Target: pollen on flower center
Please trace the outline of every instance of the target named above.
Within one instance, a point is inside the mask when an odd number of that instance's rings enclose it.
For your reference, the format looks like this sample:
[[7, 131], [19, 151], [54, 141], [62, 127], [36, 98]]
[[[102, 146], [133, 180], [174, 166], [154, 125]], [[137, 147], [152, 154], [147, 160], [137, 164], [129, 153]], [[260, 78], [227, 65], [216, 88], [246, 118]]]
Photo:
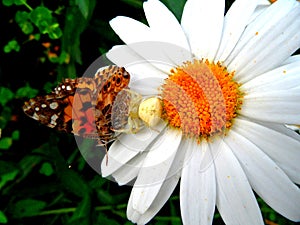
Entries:
[[171, 126], [182, 129], [183, 133], [188, 137], [203, 138], [208, 138], [216, 134], [222, 133], [227, 129], [231, 127], [233, 118], [237, 117], [237, 111], [240, 107], [242, 103], [242, 93], [239, 89], [239, 84], [233, 80], [234, 72], [228, 72], [226, 68], [219, 63], [211, 63], [207, 60], [195, 60], [192, 62], [187, 62], [182, 65], [171, 70], [169, 77], [165, 81], [162, 87], [163, 111], [163, 118], [166, 119]]

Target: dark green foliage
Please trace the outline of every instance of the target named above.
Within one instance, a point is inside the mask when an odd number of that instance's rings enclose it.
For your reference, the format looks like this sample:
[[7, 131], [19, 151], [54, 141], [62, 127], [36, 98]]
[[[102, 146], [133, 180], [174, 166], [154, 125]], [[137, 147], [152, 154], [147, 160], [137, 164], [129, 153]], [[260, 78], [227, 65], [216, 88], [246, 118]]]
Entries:
[[[52, 0], [3, 0], [0, 9], [1, 20], [0, 87], [0, 191], [1, 195], [0, 210], [0, 224], [10, 224], [25, 225], [30, 224], [59, 225], [104, 225], [133, 224], [126, 219], [126, 208], [131, 188], [126, 186], [121, 187], [111, 181], [104, 179], [87, 164], [79, 151], [72, 135], [64, 134], [52, 130], [27, 117], [22, 111], [23, 102], [39, 94], [49, 93], [58, 82], [67, 77], [80, 77], [92, 62], [102, 54], [106, 52], [113, 46], [122, 43], [109, 26], [109, 20], [118, 15], [122, 15], [145, 21], [142, 6], [143, 0], [114, 0], [105, 2], [93, 0], [72, 0], [66, 1]], [[162, 225], [178, 225], [182, 224], [180, 217], [178, 187], [169, 202], [165, 205], [161, 211], [149, 224]], [[260, 201], [264, 218], [279, 224], [292, 224], [277, 214], [264, 203]], [[163, 1], [180, 20], [185, 0], [163, 0]], [[219, 214], [215, 214], [214, 224], [223, 224]], [[229, 6], [234, 1], [226, 1]]]

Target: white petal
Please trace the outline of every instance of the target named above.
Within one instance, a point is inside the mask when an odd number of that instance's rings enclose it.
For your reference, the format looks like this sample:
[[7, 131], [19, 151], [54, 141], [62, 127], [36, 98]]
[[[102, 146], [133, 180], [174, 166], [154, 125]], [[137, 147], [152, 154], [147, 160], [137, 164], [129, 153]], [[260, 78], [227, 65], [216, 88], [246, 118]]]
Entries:
[[207, 146], [204, 145], [201, 149], [202, 155], [202, 159], [200, 165], [200, 170], [203, 172], [213, 165], [215, 160], [223, 149], [223, 142], [221, 141], [219, 141], [225, 137], [226, 136], [220, 137], [217, 137], [215, 141], [214, 139], [213, 142]]
[[[140, 63], [136, 63], [129, 65], [128, 65], [125, 67], [128, 72], [135, 78], [131, 81], [146, 79], [165, 79], [168, 77], [168, 73], [166, 73], [158, 69], [151, 63], [145, 62], [138, 62]], [[148, 84], [149, 83], [144, 83], [144, 86], [147, 86]], [[172, 67], [168, 68], [171, 70]]]
[[[274, 162], [255, 145], [257, 143], [252, 143], [242, 136], [232, 131], [226, 140], [226, 143], [230, 146], [243, 168], [252, 187], [258, 195], [262, 197], [262, 199], [276, 211], [289, 219], [295, 221], [300, 221], [300, 190]], [[264, 136], [268, 136], [267, 132]]]
[[257, 7], [256, 8], [249, 21], [250, 24], [258, 15], [259, 15], [272, 4], [271, 3], [269, 0], [259, 0], [258, 3]]
[[285, 65], [293, 63], [298, 62], [300, 61], [300, 55], [294, 55], [290, 57], [285, 61], [284, 62], [282, 65]]
[[234, 125], [233, 129], [248, 139], [261, 149], [282, 168], [289, 177], [296, 183], [300, 184], [300, 136], [293, 131], [288, 129], [282, 125], [266, 123], [265, 122], [260, 124], [246, 120], [245, 117], [241, 119], [236, 119], [235, 127]]
[[[149, 48], [151, 48], [154, 46], [151, 44], [158, 44], [151, 42], [147, 42], [145, 43], [138, 43], [127, 45], [121, 45], [115, 46], [106, 53], [106, 57], [110, 60], [115, 64], [119, 66], [125, 67], [130, 74], [134, 76], [133, 79], [137, 78], [139, 79], [149, 77], [164, 77], [169, 73], [164, 73], [163, 71], [169, 72], [174, 65], [169, 65], [164, 63], [164, 70], [162, 71], [157, 68], [162, 67], [162, 61], [157, 54], [153, 51], [151, 57], [151, 50], [148, 56], [151, 58], [146, 59], [137, 53], [143, 51], [149, 51]], [[161, 65], [156, 65], [159, 63]]]
[[180, 145], [178, 148], [177, 153], [175, 157], [174, 161], [168, 173], [167, 178], [168, 179], [173, 176], [180, 176], [181, 174], [182, 168], [183, 168], [188, 164], [192, 157], [195, 151], [198, 150], [197, 146], [194, 140], [193, 140], [182, 138]]
[[166, 71], [170, 71], [173, 66], [169, 66], [165, 64], [163, 66], [166, 68], [163, 71], [158, 68], [162, 66], [161, 63], [158, 67], [157, 62], [148, 61], [141, 56], [134, 52], [130, 47], [126, 45], [120, 46], [114, 46], [106, 55], [113, 63], [119, 66], [123, 66], [129, 72], [131, 76], [130, 88], [135, 91], [143, 95], [157, 95], [159, 91], [158, 92], [158, 88], [162, 83], [166, 77], [167, 79], [168, 73], [163, 72]]
[[264, 225], [258, 204], [246, 177], [239, 163], [233, 154], [231, 149], [223, 142], [223, 149], [215, 160], [215, 167], [217, 182], [217, 206], [222, 218], [226, 224], [231, 225], [240, 224], [247, 225], [260, 224]]
[[[241, 86], [241, 88], [244, 92], [248, 93], [263, 92], [268, 91], [285, 90], [289, 90], [296, 87], [300, 85], [300, 80], [299, 76], [300, 70], [300, 60], [298, 61], [295, 60], [294, 62], [288, 63], [280, 67], [268, 72], [256, 77], [248, 82], [247, 82]], [[291, 62], [294, 59], [290, 59]]]
[[147, 155], [146, 153], [143, 153], [139, 154], [135, 157], [122, 166], [121, 168], [116, 171], [112, 173], [112, 176], [119, 185], [126, 185], [124, 184], [130, 185], [129, 181], [130, 182], [135, 178], [136, 178], [142, 165], [144, 160]]
[[259, 0], [258, 4], [261, 5], [267, 5], [267, 6], [271, 4], [272, 3], [268, 0]]
[[179, 146], [181, 139], [182, 132], [170, 129], [167, 129], [152, 146], [149, 150], [148, 154], [144, 161], [143, 166], [140, 171], [138, 175], [137, 179], [132, 190], [133, 208], [137, 211], [142, 214], [149, 208], [157, 195], [163, 183], [167, 176]]
[[153, 202], [146, 212], [142, 214], [136, 212], [132, 207], [132, 199], [130, 196], [129, 204], [126, 212], [130, 215], [129, 217], [133, 222], [137, 222], [139, 224], [146, 224], [149, 220], [153, 218], [157, 212], [161, 209], [170, 196], [174, 189], [180, 177], [182, 167], [186, 165], [191, 158], [192, 154], [196, 149], [190, 146], [196, 146], [189, 140], [184, 140], [180, 144], [176, 155], [171, 167], [169, 171], [166, 179], [160, 189], [158, 194]]
[[171, 68], [182, 64], [182, 62], [191, 59], [191, 54], [188, 50], [181, 47], [172, 43], [167, 42], [163, 42], [159, 40], [160, 41], [147, 41], [136, 43], [129, 44], [128, 47], [134, 51], [148, 62], [160, 70], [166, 73], [169, 73]]
[[[136, 134], [126, 134], [122, 135], [113, 143], [108, 152], [108, 161], [109, 159], [107, 166], [105, 160], [103, 160], [101, 165], [102, 175], [104, 177], [108, 176], [120, 168], [133, 158], [138, 154], [146, 149], [149, 144], [159, 135], [159, 132], [146, 128], [140, 131]], [[160, 124], [154, 128], [160, 131], [164, 128], [165, 124]]]
[[127, 207], [127, 215], [128, 219], [132, 221], [133, 223], [142, 224], [140, 225], [145, 224], [149, 222], [157, 213], [163, 206], [169, 198], [170, 197], [178, 182], [179, 178], [179, 176], [174, 176], [166, 180], [161, 187], [155, 199], [147, 211], [143, 214], [141, 214], [133, 208], [133, 196], [131, 193]]
[[123, 41], [127, 44], [135, 43], [138, 42], [153, 41], [153, 37], [152, 37], [150, 32], [150, 28], [144, 24], [136, 20], [132, 19], [128, 17], [120, 16], [118, 16], [110, 21], [110, 25], [112, 28], [121, 39]]
[[164, 83], [164, 79], [162, 78], [158, 78], [152, 77], [154, 78], [146, 78], [133, 81], [130, 85], [130, 89], [144, 96], [157, 96], [160, 92], [161, 94], [161, 90], [160, 88], [163, 83]]
[[167, 65], [165, 66], [172, 65], [173, 67], [177, 66], [180, 66], [187, 61], [192, 61], [192, 55], [191, 51], [185, 48], [182, 48], [181, 46], [169, 43], [161, 42], [157, 42], [159, 43], [157, 49], [156, 47], [156, 51], [161, 51], [162, 56], [167, 57], [163, 59], [165, 60], [157, 61], [162, 64], [163, 63]]
[[159, 41], [171, 43], [180, 46], [185, 49], [189, 51], [189, 46], [187, 40], [183, 31], [179, 23], [176, 18], [168, 8], [158, 0], [147, 0], [143, 5], [146, 17], [152, 33], [154, 33], [157, 38], [156, 40]]
[[299, 131], [300, 129], [299, 125], [291, 125], [285, 124], [286, 127], [294, 131]]
[[134, 63], [144, 62], [146, 60], [143, 58], [131, 49], [126, 45], [118, 45], [116, 46], [115, 46], [106, 53], [106, 57], [115, 64], [119, 66], [125, 67]]
[[249, 21], [252, 15], [258, 4], [259, 0], [254, 0], [250, 1], [246, 0], [236, 0], [232, 5], [226, 14], [224, 21], [224, 25], [223, 30], [221, 42], [218, 51], [215, 61], [224, 61], [228, 56], [235, 46], [243, 32]]
[[[189, 160], [187, 165], [183, 168], [181, 181], [180, 188], [180, 205], [183, 224], [204, 225], [208, 225], [212, 224], [213, 217], [215, 208], [216, 196], [216, 185], [214, 167], [212, 163], [206, 170], [202, 170], [200, 166], [203, 155], [202, 151], [208, 151], [208, 144], [204, 141], [199, 145], [196, 143], [192, 143], [190, 148], [194, 148], [194, 150], [190, 160]], [[203, 147], [206, 150], [202, 150]]]
[[243, 83], [256, 76], [278, 66], [294, 52], [299, 48], [300, 42], [299, 28], [300, 26], [300, 3], [293, 0], [278, 0], [257, 17], [252, 23], [248, 25], [241, 39], [230, 56], [225, 63], [230, 71], [236, 71], [236, 76], [234, 77]]
[[258, 92], [245, 95], [242, 107], [240, 114], [248, 117], [260, 120], [278, 123], [295, 124], [300, 124], [300, 119], [299, 115], [300, 107], [299, 100], [300, 102], [300, 94], [299, 90], [295, 91], [278, 91], [258, 93]]
[[188, 0], [185, 5], [182, 16], [181, 24], [190, 44], [191, 50], [199, 59], [204, 58], [208, 58], [209, 60], [213, 60], [219, 46], [223, 25], [224, 14], [225, 2], [224, 0], [212, 0], [208, 1], [202, 0]]
[[117, 170], [123, 166], [131, 159], [135, 157], [139, 152], [137, 151], [132, 151], [132, 150], [125, 147], [121, 142], [117, 141], [115, 141], [110, 148], [110, 149], [107, 154], [108, 154], [108, 163], [106, 163], [106, 160], [103, 160], [101, 164], [101, 169], [103, 178], [104, 177], [106, 177], [110, 175]]
[[[156, 62], [148, 61], [144, 59], [126, 45], [110, 50], [107, 54], [108, 58], [119, 65], [124, 66], [131, 76], [131, 80], [129, 85], [130, 89], [139, 93], [144, 96], [151, 96], [159, 94], [159, 87], [163, 84], [164, 80], [168, 77], [168, 74], [158, 68], [162, 66], [161, 63], [158, 67]], [[165, 70], [171, 70], [172, 66], [163, 65], [165, 68]]]
[[[128, 46], [132, 50], [143, 59], [147, 60], [149, 62], [153, 61], [155, 62], [159, 62], [159, 64], [154, 64], [160, 69], [168, 73], [170, 66], [174, 67], [176, 58], [172, 60], [168, 54], [168, 50], [176, 48], [176, 51], [188, 52], [189, 51], [181, 47], [167, 42], [164, 43], [158, 40], [157, 39], [150, 30], [150, 28], [142, 23], [127, 17], [119, 16], [110, 21], [110, 25], [117, 34]], [[124, 58], [125, 54], [118, 56]], [[126, 59], [121, 59], [121, 61], [126, 61]], [[118, 57], [115, 53], [114, 58]]]

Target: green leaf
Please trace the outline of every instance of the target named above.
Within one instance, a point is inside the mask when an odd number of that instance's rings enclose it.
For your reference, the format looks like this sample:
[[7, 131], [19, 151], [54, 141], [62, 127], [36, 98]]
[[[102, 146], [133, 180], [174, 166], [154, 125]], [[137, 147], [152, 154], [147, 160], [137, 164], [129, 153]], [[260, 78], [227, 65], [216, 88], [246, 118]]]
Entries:
[[97, 197], [102, 203], [107, 204], [113, 204], [115, 199], [114, 200], [114, 196], [113, 196], [107, 191], [101, 189], [97, 191]]
[[46, 82], [43, 87], [43, 90], [47, 93], [48, 93], [52, 92], [55, 87], [55, 84], [54, 84], [50, 82]]
[[0, 160], [0, 175], [6, 174], [10, 172], [15, 171], [17, 168], [15, 164], [14, 163], [2, 160]]
[[60, 172], [59, 175], [62, 182], [64, 186], [65, 187], [70, 191], [76, 195], [80, 197], [84, 197], [89, 191], [89, 189], [86, 183], [78, 174], [73, 171], [69, 169], [65, 169], [64, 171], [58, 171]]
[[0, 188], [3, 188], [7, 182], [11, 181], [15, 179], [19, 172], [20, 171], [16, 169], [14, 170], [1, 175]]
[[60, 28], [58, 23], [55, 23], [51, 25], [47, 31], [48, 34], [51, 39], [59, 39], [63, 34], [61, 29]]
[[126, 221], [124, 225], [132, 225], [134, 224], [129, 221]]
[[19, 201], [15, 204], [15, 208], [13, 209], [13, 213], [14, 217], [18, 218], [29, 217], [35, 215], [39, 214], [37, 213], [39, 212], [47, 206], [46, 202], [38, 200], [32, 199], [24, 199]]
[[182, 12], [183, 12], [183, 8], [186, 2], [186, 0], [179, 0], [173, 1], [175, 0], [161, 0], [173, 13], [179, 22], [181, 20]]
[[101, 202], [103, 204], [110, 205], [119, 204], [117, 203], [123, 202], [127, 200], [129, 196], [128, 197], [128, 193], [115, 194], [113, 195], [106, 190], [104, 189], [97, 189], [97, 197], [100, 203]]
[[10, 148], [13, 142], [11, 137], [3, 137], [5, 138], [1, 138], [0, 141], [0, 149], [6, 150]]
[[39, 33], [35, 33], [37, 34], [33, 34], [35, 40], [38, 40], [36, 41], [40, 40], [41, 36], [41, 34]]
[[71, 58], [76, 62], [80, 64], [82, 63], [81, 57], [80, 40], [80, 36], [82, 32], [83, 32], [87, 25], [87, 22], [81, 14], [78, 8], [76, 7], [69, 7], [66, 13], [67, 13], [66, 18], [65, 25], [63, 33], [64, 33], [64, 37], [62, 40], [62, 50], [67, 52], [69, 53]]
[[12, 0], [2, 0], [3, 5], [5, 6], [9, 6], [13, 5], [14, 1]]
[[[121, 224], [115, 220], [111, 218], [109, 218], [103, 213], [99, 213], [99, 215], [97, 219], [99, 221], [97, 221], [99, 225], [102, 224], [117, 225]], [[131, 222], [130, 224], [132, 224]]]
[[93, 180], [89, 182], [89, 186], [93, 189], [97, 189], [99, 190], [101, 189], [103, 185], [105, 185], [108, 181], [107, 179], [103, 178], [100, 176], [95, 176]]
[[4, 107], [0, 115], [0, 127], [1, 129], [5, 128], [5, 127], [8, 122], [9, 121], [10, 121], [12, 115], [12, 111], [11, 107]]
[[82, 171], [87, 164], [85, 159], [84, 158], [80, 158], [79, 163], [78, 161], [78, 166], [77, 167], [78, 171]]
[[53, 174], [54, 172], [53, 168], [51, 164], [47, 162], [46, 162], [42, 164], [42, 166], [39, 171], [40, 173], [46, 175], [44, 176], [49, 176]]
[[[171, 225], [182, 225], [180, 218], [179, 219], [178, 216], [178, 211], [177, 213], [176, 208], [172, 200], [168, 201], [170, 202], [170, 207], [171, 215], [173, 219], [171, 219]], [[175, 218], [178, 218], [178, 219], [177, 221]]]
[[143, 4], [143, 1], [141, 0], [121, 0], [127, 4], [132, 6], [136, 8], [142, 8]]
[[11, 135], [12, 140], [19, 140], [20, 134], [19, 130], [16, 130], [12, 132], [12, 137]]
[[73, 224], [88, 225], [90, 224], [89, 220], [89, 216], [91, 208], [91, 200], [87, 192], [85, 196], [83, 199], [78, 205], [78, 206], [70, 219], [69, 218], [68, 224], [73, 225]]
[[25, 11], [17, 11], [16, 16], [15, 14], [15, 19], [16, 23], [22, 23], [28, 20], [30, 15], [31, 14]]
[[63, 14], [66, 7], [62, 5], [60, 7], [59, 5], [55, 11], [53, 12], [58, 15], [62, 15]]
[[[29, 155], [23, 158], [18, 164], [22, 171], [22, 177], [19, 179], [22, 179], [26, 177], [32, 171], [43, 159], [43, 158], [40, 153], [39, 155]], [[44, 149], [44, 145], [35, 150], [32, 151], [34, 152], [43, 151]]]
[[20, 46], [16, 40], [13, 40], [9, 42], [9, 47], [10, 45], [11, 49], [17, 51], [15, 52], [19, 52], [20, 48]]
[[59, 23], [57, 23], [55, 18], [52, 16], [52, 12], [47, 8], [42, 6], [40, 6], [31, 11], [30, 15], [30, 19], [39, 29], [42, 34], [48, 34], [51, 39], [58, 39], [62, 36], [62, 32], [59, 26]]
[[49, 27], [51, 24], [52, 23], [45, 20], [41, 20], [43, 21], [39, 21], [39, 23], [35, 24], [39, 29], [42, 34], [46, 34], [50, 31], [48, 31]]
[[86, 20], [88, 18], [89, 8], [89, 0], [77, 0], [75, 1], [78, 6], [81, 13]]
[[23, 32], [23, 33], [27, 34], [31, 34], [33, 32], [34, 28], [32, 24], [28, 19], [30, 18], [30, 13], [29, 13], [25, 11], [18, 11], [15, 16], [15, 19], [19, 26]]
[[26, 4], [26, 0], [14, 0], [14, 4], [17, 5], [21, 5]]
[[0, 87], [0, 104], [3, 106], [5, 106], [7, 102], [8, 102], [14, 98], [14, 93], [9, 89], [5, 87]]
[[60, 153], [56, 147], [55, 149], [53, 142], [57, 140], [53, 140], [51, 144], [52, 144], [51, 147], [49, 146], [51, 150], [51, 157], [55, 157], [55, 164], [52, 166], [55, 166], [55, 170], [62, 184], [68, 191], [73, 193], [79, 197], [85, 197], [90, 191], [90, 189], [85, 180], [78, 174], [72, 170], [67, 167], [65, 159], [64, 159]]
[[32, 33], [34, 30], [34, 28], [31, 22], [27, 21], [24, 22], [19, 24], [20, 27], [23, 33], [27, 35]]
[[17, 41], [16, 40], [12, 40], [8, 42], [9, 43], [5, 45], [3, 49], [5, 53], [8, 53], [14, 50], [14, 51], [19, 52], [20, 48], [20, 47]]
[[67, 52], [63, 51], [62, 51], [60, 55], [58, 56], [60, 57], [50, 57], [49, 60], [53, 63], [58, 63], [62, 65], [63, 64], [68, 64], [69, 60], [70, 60], [70, 56]]
[[0, 223], [5, 224], [8, 222], [7, 218], [3, 212], [4, 211], [0, 211]]
[[9, 45], [6, 45], [3, 47], [3, 51], [6, 53], [10, 53], [12, 50]]
[[275, 221], [276, 221], [277, 217], [276, 213], [274, 212], [275, 211], [271, 212], [269, 216], [270, 220]]
[[30, 16], [29, 17], [33, 23], [37, 25], [41, 22], [44, 21], [51, 22], [52, 18], [52, 14], [50, 10], [47, 8], [42, 6], [38, 6], [30, 12]]
[[35, 97], [38, 93], [38, 90], [30, 87], [29, 84], [26, 84], [26, 86], [19, 88], [16, 92], [16, 97], [21, 98], [25, 97], [27, 98], [31, 98]]
[[19, 171], [13, 163], [2, 160], [0, 162], [0, 189], [2, 189], [5, 185], [6, 183], [15, 179], [15, 178], [19, 172]]
[[32, 22], [39, 28], [40, 32], [44, 34], [48, 32], [48, 27], [51, 25], [52, 21], [52, 12], [47, 8], [42, 6], [38, 6], [30, 12], [30, 16], [29, 17]]

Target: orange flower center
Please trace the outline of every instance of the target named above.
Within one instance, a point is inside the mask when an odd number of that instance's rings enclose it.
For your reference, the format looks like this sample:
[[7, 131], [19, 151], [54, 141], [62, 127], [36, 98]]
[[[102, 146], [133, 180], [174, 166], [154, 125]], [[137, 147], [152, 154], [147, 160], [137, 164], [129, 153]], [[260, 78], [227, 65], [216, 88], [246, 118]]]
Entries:
[[237, 116], [237, 110], [239, 110], [242, 103], [242, 98], [243, 94], [239, 89], [239, 84], [233, 80], [234, 72], [228, 72], [226, 68], [219, 63], [211, 63], [207, 60], [195, 60], [192, 62], [187, 62], [182, 65], [172, 70], [162, 87], [163, 111], [163, 118], [166, 119], [171, 126], [182, 129], [185, 136], [199, 138], [208, 138], [216, 134], [222, 134], [231, 127], [233, 119]]

